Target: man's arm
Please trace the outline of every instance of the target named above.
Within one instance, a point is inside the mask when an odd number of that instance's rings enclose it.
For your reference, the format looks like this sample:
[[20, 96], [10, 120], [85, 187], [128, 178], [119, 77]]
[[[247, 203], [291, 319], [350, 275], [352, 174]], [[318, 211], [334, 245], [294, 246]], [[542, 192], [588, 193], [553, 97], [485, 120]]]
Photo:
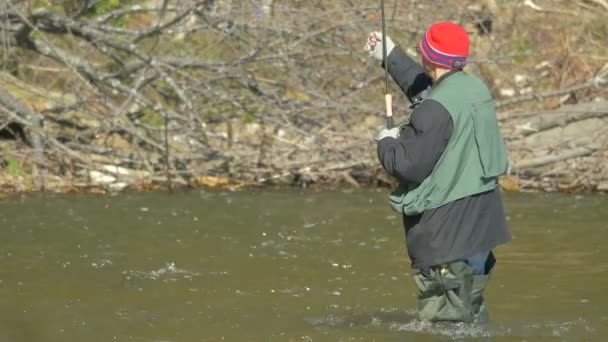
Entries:
[[399, 46], [395, 46], [387, 58], [388, 64], [388, 71], [392, 78], [396, 82], [412, 103], [420, 100], [419, 96], [423, 90], [427, 89], [433, 83], [430, 77], [425, 74], [421, 65], [416, 62], [404, 52]]
[[399, 138], [386, 137], [380, 140], [377, 147], [378, 157], [384, 169], [391, 175], [397, 178], [400, 182], [418, 184], [429, 176], [445, 149], [452, 133], [453, 125], [449, 112], [440, 104], [433, 100], [425, 100], [412, 112], [410, 123], [400, 134]]

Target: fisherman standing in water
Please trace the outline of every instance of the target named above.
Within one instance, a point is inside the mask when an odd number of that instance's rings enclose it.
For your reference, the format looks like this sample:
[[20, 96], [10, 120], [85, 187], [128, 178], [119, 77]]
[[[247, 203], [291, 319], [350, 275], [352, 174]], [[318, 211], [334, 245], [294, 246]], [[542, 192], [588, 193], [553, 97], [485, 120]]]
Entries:
[[[388, 72], [414, 105], [408, 124], [382, 130], [376, 137], [378, 157], [384, 169], [398, 180], [400, 186], [390, 196], [391, 207], [403, 215], [407, 248], [412, 267], [417, 270], [414, 280], [419, 291], [417, 309], [421, 320], [486, 323], [489, 318], [483, 294], [496, 261], [491, 249], [510, 240], [498, 181], [498, 177], [506, 172], [508, 165], [506, 149], [498, 125], [493, 99], [486, 85], [479, 79], [463, 71], [469, 51], [469, 37], [463, 28], [455, 24], [446, 22], [432, 25], [419, 42], [419, 51], [422, 56], [422, 67], [408, 56], [387, 35], [386, 39]], [[371, 32], [365, 48], [369, 55], [383, 65], [382, 32]]]

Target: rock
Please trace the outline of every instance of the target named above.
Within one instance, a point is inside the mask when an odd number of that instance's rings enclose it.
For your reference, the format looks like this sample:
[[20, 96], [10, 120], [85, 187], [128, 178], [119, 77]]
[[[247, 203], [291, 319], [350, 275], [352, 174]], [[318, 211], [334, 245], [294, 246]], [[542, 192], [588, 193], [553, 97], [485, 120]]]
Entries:
[[510, 88], [502, 88], [504, 89], [500, 89], [500, 95], [503, 97], [513, 97], [515, 94], [516, 93], [514, 89]]
[[516, 74], [514, 77], [514, 81], [517, 86], [519, 87], [523, 87], [528, 85], [528, 78], [526, 75], [520, 74]]
[[[134, 148], [132, 144], [122, 136], [119, 134], [99, 134], [95, 136], [92, 142], [94, 145], [103, 146], [118, 151], [132, 151]], [[99, 125], [99, 121], [93, 121], [88, 124], [91, 125]]]
[[549, 61], [546, 60], [536, 65], [535, 68], [537, 71], [549, 69], [551, 68], [553, 64]]
[[98, 171], [93, 170], [89, 172], [92, 183], [97, 185], [100, 184], [107, 184], [112, 183], [116, 181], [116, 178]]
[[535, 4], [532, 0], [525, 0], [523, 3], [524, 5], [529, 7], [537, 11], [542, 11], [543, 9], [539, 6]]
[[232, 180], [228, 178], [223, 177], [209, 176], [202, 176], [195, 180], [198, 184], [214, 189], [222, 189], [235, 190], [243, 187], [247, 185], [246, 183]]
[[597, 189], [599, 191], [608, 192], [608, 180], [604, 180], [606, 181], [602, 181], [598, 184]]
[[111, 190], [115, 191], [119, 191], [117, 192], [124, 190], [128, 185], [127, 183], [123, 182], [114, 182], [116, 183], [112, 183], [108, 186]]

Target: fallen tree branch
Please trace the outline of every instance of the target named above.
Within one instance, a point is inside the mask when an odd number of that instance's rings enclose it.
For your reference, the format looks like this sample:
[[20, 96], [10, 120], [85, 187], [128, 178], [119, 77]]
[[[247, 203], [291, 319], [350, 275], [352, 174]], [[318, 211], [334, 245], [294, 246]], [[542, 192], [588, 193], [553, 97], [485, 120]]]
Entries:
[[537, 94], [531, 94], [511, 99], [498, 101], [495, 102], [496, 109], [529, 101], [539, 101], [547, 98], [554, 97], [577, 92], [583, 90], [593, 88], [602, 88], [608, 86], [608, 79], [605, 74], [608, 73], [608, 64], [596, 72], [593, 78], [582, 84], [563, 89]]
[[591, 145], [587, 147], [582, 147], [571, 150], [558, 154], [545, 156], [537, 158], [519, 161], [516, 165], [516, 170], [523, 170], [543, 166], [561, 161], [570, 159], [589, 155], [596, 151], [600, 149], [600, 145]]
[[524, 124], [519, 126], [521, 131], [521, 136], [527, 136], [538, 132], [547, 130], [561, 126], [566, 126], [567, 124], [592, 118], [602, 118], [608, 116], [608, 107], [601, 109], [599, 107], [591, 106], [589, 111], [570, 112], [566, 110], [562, 111], [557, 111], [536, 116]]

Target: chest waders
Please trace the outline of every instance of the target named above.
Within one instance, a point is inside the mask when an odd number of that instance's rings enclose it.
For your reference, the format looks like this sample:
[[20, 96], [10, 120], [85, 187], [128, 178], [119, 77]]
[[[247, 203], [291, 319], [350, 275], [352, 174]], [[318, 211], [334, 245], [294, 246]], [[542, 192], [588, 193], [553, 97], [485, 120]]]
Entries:
[[415, 284], [419, 291], [417, 309], [420, 321], [446, 321], [472, 323], [486, 323], [490, 319], [483, 295], [496, 261], [491, 251], [485, 263], [484, 274], [475, 275], [471, 266], [465, 261], [457, 261], [431, 267], [428, 269], [419, 271], [413, 276]]

